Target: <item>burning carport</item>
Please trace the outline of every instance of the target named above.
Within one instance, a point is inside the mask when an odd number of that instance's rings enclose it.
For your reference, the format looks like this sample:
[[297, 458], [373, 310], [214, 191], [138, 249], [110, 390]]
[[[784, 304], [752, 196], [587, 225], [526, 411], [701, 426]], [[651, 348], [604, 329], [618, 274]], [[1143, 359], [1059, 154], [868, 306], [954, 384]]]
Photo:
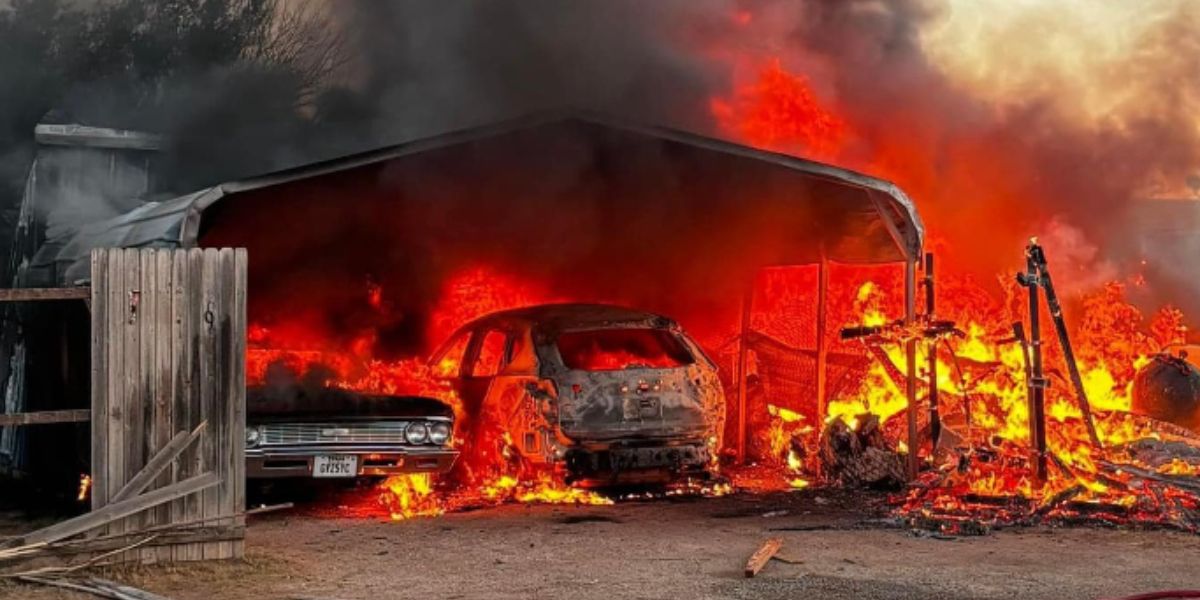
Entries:
[[[591, 114], [576, 112], [537, 116], [447, 134], [237, 182], [223, 184], [163, 202], [150, 202], [114, 219], [88, 224], [48, 240], [33, 260], [27, 282], [65, 286], [88, 279], [88, 252], [97, 247], [246, 247], [250, 255], [250, 324], [278, 322], [278, 314], [300, 319], [311, 334], [350, 346], [364, 283], [387, 290], [390, 318], [371, 324], [378, 355], [419, 355], [440, 340], [433, 295], [447, 275], [484, 261], [493, 269], [538, 281], [558, 297], [622, 303], [676, 315], [691, 328], [704, 328], [712, 318], [736, 320], [741, 305], [743, 332], [750, 316], [744, 292], [758, 269], [771, 266], [828, 263], [904, 263], [907, 318], [915, 318], [915, 271], [923, 240], [922, 224], [911, 201], [891, 183], [831, 166], [670, 129], [631, 124]], [[737, 450], [745, 454], [745, 343], [736, 365], [740, 413]], [[827, 344], [820, 338], [816, 345], [818, 372], [824, 374]], [[915, 367], [909, 358], [909, 399], [915, 395]], [[819, 317], [824, 318], [824, 285], [819, 287]], [[818, 375], [817, 398], [824, 398], [823, 376]]]

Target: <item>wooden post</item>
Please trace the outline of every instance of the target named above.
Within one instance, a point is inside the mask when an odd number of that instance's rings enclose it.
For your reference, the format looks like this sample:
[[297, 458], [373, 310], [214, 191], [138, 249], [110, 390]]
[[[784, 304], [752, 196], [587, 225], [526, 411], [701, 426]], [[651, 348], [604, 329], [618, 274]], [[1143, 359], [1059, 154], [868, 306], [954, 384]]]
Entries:
[[748, 432], [747, 425], [747, 401], [748, 337], [750, 332], [752, 303], [754, 286], [754, 277], [752, 276], [745, 289], [742, 300], [738, 355], [736, 368], [738, 421], [737, 454], [739, 464], [746, 464], [746, 445]]
[[[914, 337], [905, 341], [906, 361], [907, 365], [906, 374], [907, 422], [908, 436], [908, 471], [910, 480], [915, 479], [919, 471], [917, 417], [917, 391], [916, 358], [917, 341]], [[905, 264], [905, 324], [911, 326], [916, 320], [916, 258], [907, 258]]]
[[[109, 506], [131, 487], [145, 487], [149, 493], [210, 473], [216, 484], [197, 492], [173, 496], [151, 510], [129, 514], [108, 524], [109, 533], [133, 531], [204, 518], [218, 528], [237, 530], [244, 525], [244, 456], [246, 252], [240, 249], [97, 249], [92, 254], [92, 443], [93, 511]], [[226, 536], [208, 541], [197, 539], [167, 547], [137, 549], [125, 558], [152, 561], [234, 558], [242, 556], [243, 541]], [[196, 442], [164, 455], [181, 438], [181, 432], [192, 432]], [[207, 423], [202, 432], [195, 432], [202, 421]]]

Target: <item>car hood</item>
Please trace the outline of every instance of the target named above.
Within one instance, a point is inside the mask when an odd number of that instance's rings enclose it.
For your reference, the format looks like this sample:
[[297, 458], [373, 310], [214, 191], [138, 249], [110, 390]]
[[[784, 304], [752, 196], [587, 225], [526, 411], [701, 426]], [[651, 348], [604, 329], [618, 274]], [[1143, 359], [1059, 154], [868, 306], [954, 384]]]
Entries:
[[453, 417], [453, 410], [449, 405], [437, 399], [428, 397], [367, 394], [335, 388], [307, 388], [297, 387], [251, 387], [247, 389], [246, 408], [248, 421], [256, 423], [270, 422], [353, 421], [426, 417]]

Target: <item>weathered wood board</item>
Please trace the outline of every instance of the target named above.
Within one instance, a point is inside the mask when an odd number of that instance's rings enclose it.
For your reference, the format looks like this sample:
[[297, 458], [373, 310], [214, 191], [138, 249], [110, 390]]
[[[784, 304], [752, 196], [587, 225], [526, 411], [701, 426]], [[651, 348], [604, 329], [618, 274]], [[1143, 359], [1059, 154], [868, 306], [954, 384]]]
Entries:
[[[175, 523], [202, 520], [205, 527], [241, 530], [244, 525], [244, 451], [246, 283], [247, 256], [244, 249], [97, 249], [92, 252], [92, 510], [103, 508], [177, 433], [193, 431], [202, 421], [208, 422], [198, 438], [145, 488], [149, 492], [209, 472], [220, 478], [215, 486], [128, 517], [109, 525], [110, 534]], [[243, 540], [225, 537], [219, 540], [140, 549], [130, 558], [148, 562], [234, 558], [243, 556]]]

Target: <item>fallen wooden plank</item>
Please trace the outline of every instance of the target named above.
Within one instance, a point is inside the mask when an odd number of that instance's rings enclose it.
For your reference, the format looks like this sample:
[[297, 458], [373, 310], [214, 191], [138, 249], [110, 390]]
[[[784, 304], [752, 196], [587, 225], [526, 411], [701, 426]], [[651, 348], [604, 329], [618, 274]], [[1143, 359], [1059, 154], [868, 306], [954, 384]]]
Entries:
[[90, 409], [77, 409], [75, 410], [62, 410], [16, 413], [0, 414], [0, 426], [17, 426], [62, 423], [77, 423], [90, 421], [91, 415]]
[[153, 456], [139, 472], [135, 475], [115, 494], [111, 497], [110, 502], [120, 502], [141, 492], [186, 449], [198, 438], [208, 422], [203, 420], [199, 425], [190, 432], [180, 431], [158, 452]]
[[20, 557], [31, 554], [35, 554], [47, 546], [46, 542], [16, 547], [6, 548], [0, 551], [0, 561], [5, 561], [11, 559]]
[[106, 566], [115, 563], [106, 563], [105, 560], [113, 556], [128, 552], [152, 541], [157, 537], [152, 535], [124, 547], [94, 556], [83, 562], [72, 566], [53, 566], [40, 568], [29, 571], [0, 573], [0, 579], [17, 579], [29, 576], [58, 575], [64, 575], [95, 566]]
[[[78, 555], [112, 551], [127, 547], [130, 539], [139, 535], [144, 537], [152, 531], [148, 529], [142, 532], [128, 532], [120, 534], [95, 538], [78, 538], [45, 545], [34, 551], [4, 558], [4, 562], [20, 562], [25, 560], [49, 557], [69, 557]], [[146, 547], [159, 547], [221, 541], [230, 541], [243, 540], [245, 536], [245, 526], [229, 525], [230, 526], [194, 527], [175, 529], [158, 529], [152, 540], [142, 544]]]
[[749, 578], [754, 577], [757, 573], [761, 571], [782, 546], [783, 542], [781, 538], [769, 538], [753, 553], [747, 562], [745, 568], [745, 577]]
[[91, 293], [90, 287], [82, 286], [74, 287], [52, 288], [16, 288], [0, 289], [0, 302], [38, 301], [45, 300], [83, 300], [90, 299]]
[[41, 542], [52, 542], [68, 538], [88, 531], [149, 508], [217, 485], [220, 481], [214, 473], [206, 473], [126, 500], [110, 504], [96, 510], [28, 534], [24, 538], [26, 544], [35, 544]]
[[113, 600], [120, 600], [118, 597], [108, 592], [82, 582], [77, 582], [55, 577], [45, 577], [30, 575], [16, 577], [15, 579], [25, 583], [31, 583], [75, 591]]
[[1157, 482], [1162, 484], [1195, 494], [1200, 494], [1200, 478], [1189, 476], [1162, 474], [1132, 465], [1121, 463], [1114, 463], [1101, 460], [1096, 463], [1106, 469], [1113, 471], [1123, 471], [1135, 477]]
[[109, 580], [96, 577], [92, 577], [87, 580], [88, 583], [100, 589], [111, 593], [119, 600], [170, 600], [163, 596], [149, 592], [145, 590], [122, 584]]

